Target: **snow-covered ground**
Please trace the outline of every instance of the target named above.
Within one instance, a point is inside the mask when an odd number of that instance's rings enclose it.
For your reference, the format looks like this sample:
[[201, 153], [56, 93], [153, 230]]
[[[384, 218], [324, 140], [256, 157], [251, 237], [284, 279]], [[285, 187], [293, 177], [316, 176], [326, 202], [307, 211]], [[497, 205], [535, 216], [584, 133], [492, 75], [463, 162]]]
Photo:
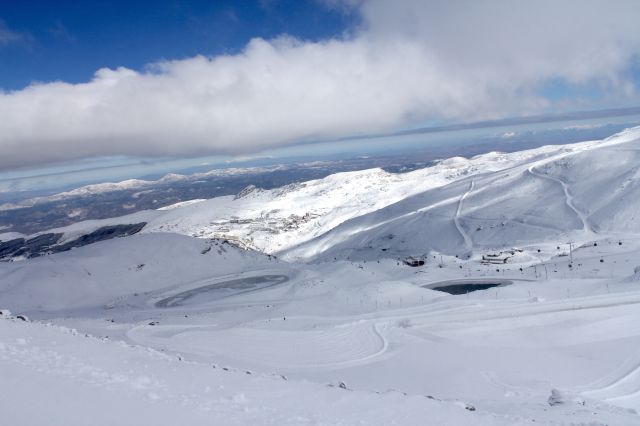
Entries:
[[[419, 255], [434, 250], [453, 255], [470, 255], [472, 247], [493, 248], [557, 239], [563, 233], [566, 240], [589, 241], [593, 232], [639, 232], [640, 226], [639, 210], [640, 129], [634, 128], [600, 141], [545, 147], [507, 154], [493, 152], [468, 159], [457, 157], [444, 160], [434, 166], [403, 174], [388, 173], [380, 169], [340, 173], [320, 179], [269, 190], [249, 187], [238, 195], [182, 203], [157, 210], [143, 211], [117, 218], [81, 222], [47, 232], [64, 232], [63, 242], [108, 224], [149, 222], [142, 232], [170, 232], [204, 238], [220, 238], [232, 240], [241, 246], [294, 259], [308, 260], [320, 257], [378, 257], [379, 253], [366, 253], [369, 246], [385, 248], [397, 255]], [[0, 233], [0, 241], [11, 237]]]
[[[0, 263], [0, 307], [13, 311], [0, 316], [0, 408], [9, 424], [291, 424], [506, 425], [529, 424], [639, 425], [640, 419], [640, 241], [639, 210], [640, 129], [632, 129], [607, 140], [507, 154], [492, 153], [467, 160], [459, 158], [444, 161], [434, 167], [399, 176], [376, 170], [331, 175], [325, 179], [268, 191], [250, 188], [238, 197], [223, 197], [125, 217], [77, 224], [63, 230], [66, 240], [106, 224], [149, 222], [142, 233], [29, 260]], [[434, 288], [476, 285], [494, 287], [452, 295]]]

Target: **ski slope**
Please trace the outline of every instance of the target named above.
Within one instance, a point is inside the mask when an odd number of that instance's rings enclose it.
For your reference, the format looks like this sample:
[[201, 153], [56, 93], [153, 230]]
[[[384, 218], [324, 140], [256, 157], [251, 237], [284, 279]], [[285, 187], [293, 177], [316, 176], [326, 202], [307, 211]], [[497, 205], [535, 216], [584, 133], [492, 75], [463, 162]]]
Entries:
[[640, 130], [633, 129], [605, 140], [531, 151], [526, 155], [519, 153], [514, 157], [528, 159], [500, 170], [482, 173], [424, 191], [378, 210], [346, 221], [325, 234], [283, 252], [289, 259], [329, 259], [333, 258], [376, 259], [384, 247], [386, 255], [422, 257], [432, 251], [466, 257], [470, 251], [480, 252], [560, 240], [584, 243], [598, 238], [598, 234], [640, 233], [640, 197], [637, 177], [640, 160]]
[[[377, 169], [338, 175], [268, 191], [250, 187], [241, 194], [105, 220], [80, 223], [59, 230], [65, 242], [108, 224], [148, 223], [140, 233], [34, 258], [0, 262], [0, 369], [0, 409], [8, 424], [252, 424], [401, 425], [640, 424], [640, 238], [639, 211], [640, 129], [632, 129], [607, 139], [509, 154], [492, 153], [470, 159], [452, 158], [427, 169], [396, 176]], [[455, 295], [433, 289], [455, 284], [469, 286], [469, 292]], [[496, 286], [474, 292], [473, 286], [490, 283]], [[423, 260], [412, 268], [406, 258]]]
[[[381, 253], [367, 254], [368, 247], [385, 248], [389, 257], [420, 256], [433, 250], [451, 255], [468, 256], [480, 250], [497, 249], [560, 238], [582, 242], [594, 239], [598, 233], [639, 232], [638, 179], [640, 171], [640, 130], [635, 127], [605, 140], [558, 146], [550, 146], [508, 154], [490, 153], [467, 159], [457, 157], [441, 161], [435, 166], [403, 174], [393, 174], [377, 169], [335, 174], [322, 179], [295, 184], [271, 190], [249, 187], [238, 195], [182, 203], [159, 210], [144, 211], [117, 218], [87, 221], [46, 232], [63, 233], [60, 244], [107, 225], [147, 222], [143, 233], [168, 232], [203, 238], [228, 239], [239, 246], [298, 260], [371, 256], [374, 260]], [[5, 241], [18, 235], [0, 234], [0, 240]], [[387, 245], [389, 236], [399, 236]]]
[[[28, 400], [45, 400], [50, 391], [66, 395], [63, 404], [45, 405], [39, 410], [13, 409], [9, 419], [20, 424], [36, 424], [45, 414], [60, 424], [81, 424], [106, 403], [118, 408], [92, 424], [127, 423], [133, 419], [120, 416], [136, 406], [142, 420], [166, 425], [179, 420], [202, 425], [214, 419], [225, 424], [302, 424], [315, 421], [325, 424], [423, 424], [425, 416], [440, 424], [564, 424], [566, 417], [588, 424], [594, 416], [609, 424], [633, 425], [638, 423], [638, 385], [639, 342], [640, 288], [630, 282], [640, 250], [640, 240], [576, 248], [573, 261], [584, 266], [567, 276], [567, 257], [555, 257], [548, 266], [563, 272], [536, 278], [530, 264], [511, 264], [500, 276], [512, 281], [511, 285], [454, 297], [423, 286], [460, 277], [496, 277], [496, 271], [473, 260], [449, 259], [445, 268], [431, 262], [418, 270], [387, 261], [361, 263], [336, 262], [307, 265], [282, 262], [228, 245], [171, 234], [148, 234], [115, 239], [44, 258], [2, 264], [1, 292], [5, 305], [37, 322], [25, 322], [4, 314], [0, 320], [0, 366], [5, 382], [0, 400], [5, 407], [24, 407]], [[290, 278], [265, 287], [240, 285], [242, 278], [281, 274]], [[168, 297], [199, 289], [204, 291], [180, 304], [158, 304]], [[566, 401], [550, 408], [547, 401], [552, 389], [559, 389]], [[603, 269], [598, 277], [582, 275], [596, 267]], [[601, 254], [605, 253], [607, 266], [598, 266]]]

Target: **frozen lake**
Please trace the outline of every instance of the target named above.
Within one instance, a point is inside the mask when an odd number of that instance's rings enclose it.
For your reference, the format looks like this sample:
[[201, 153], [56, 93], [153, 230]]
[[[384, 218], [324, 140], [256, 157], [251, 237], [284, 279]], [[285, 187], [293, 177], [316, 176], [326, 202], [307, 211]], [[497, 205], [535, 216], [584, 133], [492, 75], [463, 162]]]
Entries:
[[484, 279], [452, 280], [432, 283], [421, 287], [448, 293], [454, 295], [466, 294], [470, 292], [484, 290], [495, 287], [500, 287], [513, 284], [514, 281], [502, 279], [493, 279]]
[[288, 281], [289, 277], [285, 275], [263, 275], [240, 278], [218, 282], [185, 291], [161, 300], [155, 303], [155, 307], [166, 308], [181, 306], [188, 304], [202, 303], [228, 296], [271, 287]]

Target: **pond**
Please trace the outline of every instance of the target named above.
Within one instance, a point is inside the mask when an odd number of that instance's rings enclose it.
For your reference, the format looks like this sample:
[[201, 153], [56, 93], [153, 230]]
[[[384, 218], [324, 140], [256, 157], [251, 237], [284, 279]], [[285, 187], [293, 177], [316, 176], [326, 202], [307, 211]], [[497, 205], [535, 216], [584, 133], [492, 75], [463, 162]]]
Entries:
[[289, 280], [289, 277], [282, 275], [264, 275], [260, 276], [246, 277], [213, 283], [188, 290], [156, 302], [155, 306], [161, 308], [167, 308], [192, 304], [203, 303], [216, 300], [221, 298], [257, 290], [269, 288], [283, 283]]
[[453, 280], [427, 284], [421, 287], [448, 293], [454, 295], [466, 294], [471, 292], [489, 289], [489, 288], [505, 286], [512, 284], [512, 281], [500, 279], [470, 279], [466, 280]]

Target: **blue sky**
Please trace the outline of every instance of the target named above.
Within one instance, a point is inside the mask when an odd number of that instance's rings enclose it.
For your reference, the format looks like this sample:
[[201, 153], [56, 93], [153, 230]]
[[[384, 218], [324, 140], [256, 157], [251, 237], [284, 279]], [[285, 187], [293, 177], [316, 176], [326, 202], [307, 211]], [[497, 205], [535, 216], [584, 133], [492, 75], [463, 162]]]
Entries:
[[637, 0], [585, 1], [477, 0], [312, 0], [206, 1], [202, 0], [142, 1], [0, 1], [0, 174], [76, 162], [94, 164], [98, 159], [129, 158], [138, 161], [221, 156], [248, 156], [293, 145], [299, 151], [313, 141], [327, 141], [326, 150], [336, 149], [348, 137], [392, 133], [403, 129], [560, 113], [640, 106], [640, 31], [636, 30], [640, 4]]
[[244, 47], [251, 38], [258, 37], [269, 39], [285, 33], [304, 39], [318, 40], [338, 35], [350, 27], [353, 16], [326, 7], [315, 1], [277, 0], [154, 1], [36, 0], [1, 0], [0, 15], [5, 27], [21, 36], [22, 40], [0, 48], [0, 87], [5, 90], [21, 89], [33, 81], [61, 80], [74, 83], [89, 81], [97, 69], [105, 67], [114, 68], [121, 66], [134, 69], [143, 69], [145, 65], [164, 59], [181, 59], [201, 54], [210, 56], [227, 53], [235, 53]]

